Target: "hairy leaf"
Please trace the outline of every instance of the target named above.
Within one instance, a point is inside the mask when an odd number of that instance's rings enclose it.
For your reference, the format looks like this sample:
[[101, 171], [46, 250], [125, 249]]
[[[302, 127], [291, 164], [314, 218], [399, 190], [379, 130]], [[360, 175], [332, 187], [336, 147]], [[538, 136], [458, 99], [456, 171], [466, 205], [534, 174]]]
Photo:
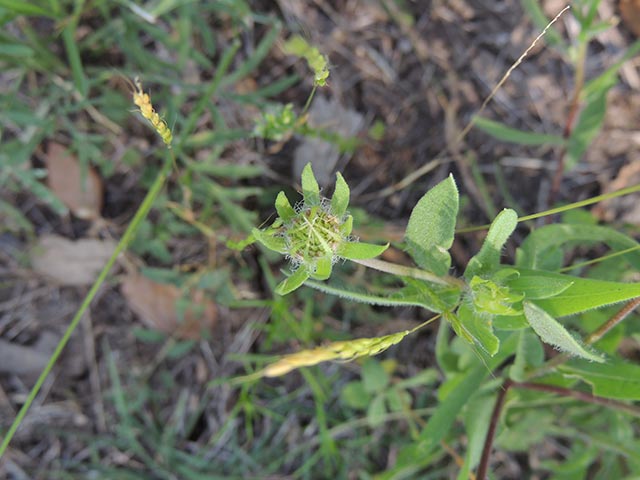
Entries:
[[378, 245], [360, 242], [345, 242], [338, 247], [337, 255], [344, 258], [354, 260], [359, 260], [370, 259], [378, 256], [384, 252], [389, 246], [389, 244], [383, 245]]
[[587, 279], [554, 273], [524, 269], [519, 269], [523, 277], [539, 277], [541, 281], [546, 278], [551, 282], [555, 282], [564, 280], [572, 282], [570, 286], [554, 296], [537, 300], [534, 302], [554, 317], [562, 317], [625, 301], [640, 296], [640, 283], [633, 283], [615, 282]]
[[264, 246], [270, 250], [280, 253], [286, 253], [287, 249], [286, 244], [284, 238], [279, 236], [275, 236], [274, 232], [265, 231], [254, 228], [251, 233], [255, 240], [259, 242]]
[[450, 268], [451, 260], [448, 250], [453, 243], [455, 227], [459, 201], [457, 188], [452, 175], [438, 184], [426, 193], [419, 201], [413, 210], [408, 223], [405, 235], [410, 255], [419, 266], [438, 275], [445, 275]]
[[553, 346], [562, 351], [574, 356], [597, 362], [603, 362], [604, 360], [601, 356], [589, 350], [575, 336], [570, 333], [556, 320], [539, 306], [529, 302], [524, 302], [524, 309], [526, 318], [533, 329], [544, 342]]
[[305, 268], [298, 268], [292, 275], [288, 277], [284, 280], [276, 287], [275, 292], [280, 295], [285, 295], [292, 292], [298, 288], [308, 279], [310, 275]]
[[475, 275], [481, 275], [495, 269], [499, 266], [501, 251], [504, 245], [517, 226], [517, 215], [515, 211], [510, 209], [506, 209], [500, 212], [492, 223], [486, 238], [480, 250], [469, 262], [464, 274], [465, 278], [470, 279]]
[[304, 168], [302, 172], [301, 179], [303, 194], [305, 203], [310, 206], [316, 205], [320, 205], [320, 195], [319, 186], [313, 172], [312, 167], [310, 162]]
[[518, 276], [507, 282], [507, 284], [511, 289], [525, 293], [525, 298], [529, 300], [549, 298], [560, 294], [574, 284], [574, 280], [570, 277], [551, 277], [547, 275], [537, 275], [538, 272], [530, 271], [531, 274], [526, 273], [522, 273]]
[[473, 310], [469, 305], [463, 304], [458, 310], [457, 314], [461, 324], [467, 333], [471, 335], [476, 343], [484, 350], [492, 356], [496, 354], [499, 348], [500, 343], [498, 337], [493, 333], [492, 318], [488, 315], [481, 315]]
[[350, 191], [348, 186], [342, 175], [338, 171], [335, 187], [334, 193], [331, 200], [331, 206], [332, 214], [338, 217], [342, 217], [346, 212], [349, 202], [350, 195]]
[[275, 207], [278, 214], [281, 219], [286, 222], [293, 218], [296, 214], [287, 197], [285, 193], [282, 190], [278, 195], [275, 202]]

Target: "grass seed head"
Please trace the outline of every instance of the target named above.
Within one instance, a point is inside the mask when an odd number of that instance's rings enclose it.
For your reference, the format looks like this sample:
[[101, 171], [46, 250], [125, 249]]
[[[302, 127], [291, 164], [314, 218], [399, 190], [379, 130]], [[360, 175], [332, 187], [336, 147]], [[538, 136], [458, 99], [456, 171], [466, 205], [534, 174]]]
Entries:
[[142, 84], [137, 76], [134, 81], [135, 89], [133, 93], [133, 100], [135, 105], [138, 106], [139, 110], [143, 117], [149, 121], [160, 136], [169, 149], [171, 145], [173, 139], [171, 131], [167, 124], [154, 109], [149, 95], [142, 90]]

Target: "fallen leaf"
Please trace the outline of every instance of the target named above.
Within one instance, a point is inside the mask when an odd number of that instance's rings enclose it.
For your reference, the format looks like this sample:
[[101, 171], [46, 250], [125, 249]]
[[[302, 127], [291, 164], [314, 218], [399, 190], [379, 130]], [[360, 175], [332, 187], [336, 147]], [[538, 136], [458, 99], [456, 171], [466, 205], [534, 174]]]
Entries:
[[217, 309], [215, 304], [207, 298], [202, 290], [195, 290], [190, 297], [190, 306], [185, 309], [181, 317], [178, 311], [178, 302], [183, 296], [181, 291], [174, 285], [158, 283], [140, 274], [129, 274], [122, 283], [121, 290], [130, 307], [149, 328], [153, 328], [176, 337], [186, 339], [201, 339], [203, 333], [209, 331], [214, 327], [217, 317]]
[[[637, 194], [633, 194], [611, 199], [600, 203], [593, 208], [592, 211], [596, 217], [606, 222], [620, 221], [634, 225], [640, 225], [640, 207]], [[621, 168], [616, 178], [607, 183], [604, 189], [604, 193], [608, 193], [635, 185], [640, 184], [640, 161], [635, 161]]]
[[30, 252], [31, 265], [35, 271], [52, 279], [63, 286], [82, 286], [92, 284], [96, 277], [116, 248], [116, 244], [113, 240], [84, 239], [75, 241], [56, 235], [44, 235], [39, 238], [37, 243]]
[[621, 13], [622, 18], [625, 24], [636, 36], [640, 36], [640, 0], [620, 0], [619, 6]]
[[45, 162], [48, 170], [47, 185], [53, 192], [71, 211], [74, 215], [81, 219], [90, 220], [99, 218], [103, 200], [103, 186], [100, 178], [94, 169], [90, 167], [84, 172], [75, 156], [71, 154], [67, 148], [62, 145], [50, 142], [45, 157]]

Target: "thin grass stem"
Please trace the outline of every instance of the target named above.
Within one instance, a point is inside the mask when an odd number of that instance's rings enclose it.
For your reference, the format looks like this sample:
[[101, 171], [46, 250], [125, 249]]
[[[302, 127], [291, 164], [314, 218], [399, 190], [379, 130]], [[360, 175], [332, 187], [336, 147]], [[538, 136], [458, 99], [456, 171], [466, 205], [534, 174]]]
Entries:
[[54, 366], [86, 311], [114, 265], [118, 257], [127, 247], [134, 237], [139, 227], [149, 212], [155, 200], [162, 189], [175, 159], [173, 153], [166, 156], [164, 163], [154, 182], [123, 235], [111, 256], [96, 279], [56, 347], [47, 364], [34, 385], [3, 439], [0, 445], [0, 459], [3, 455], [8, 446]]

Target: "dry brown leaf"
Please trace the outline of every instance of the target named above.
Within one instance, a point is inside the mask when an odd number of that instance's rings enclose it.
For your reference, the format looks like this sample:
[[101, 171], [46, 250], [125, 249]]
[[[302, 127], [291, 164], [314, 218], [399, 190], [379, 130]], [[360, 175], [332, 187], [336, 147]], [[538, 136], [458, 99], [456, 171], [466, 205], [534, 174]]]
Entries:
[[174, 285], [158, 283], [139, 274], [130, 274], [124, 280], [121, 286], [122, 292], [130, 307], [148, 327], [156, 329], [170, 335], [186, 339], [197, 339], [202, 338], [202, 333], [210, 330], [214, 327], [217, 317], [217, 309], [215, 304], [204, 296], [204, 292], [200, 290], [194, 292], [191, 297], [192, 306], [185, 311], [182, 318], [178, 317], [177, 304], [183, 293]]
[[622, 18], [625, 24], [636, 36], [640, 36], [640, 0], [621, 0], [619, 6], [621, 13]]
[[58, 198], [79, 218], [88, 220], [100, 218], [103, 199], [103, 186], [100, 178], [94, 169], [89, 168], [83, 178], [82, 169], [77, 159], [62, 145], [50, 142], [45, 159], [48, 172], [47, 183], [49, 187]]
[[[615, 220], [636, 225], [640, 225], [640, 205], [637, 194], [615, 198], [601, 203], [595, 206], [592, 210], [595, 216], [607, 222], [611, 222]], [[632, 162], [621, 168], [616, 178], [609, 182], [604, 189], [604, 193], [608, 193], [640, 183], [640, 161]]]
[[109, 240], [85, 239], [74, 241], [55, 235], [44, 235], [39, 238], [37, 243], [31, 251], [30, 256], [32, 266], [35, 271], [48, 277], [65, 286], [82, 286], [92, 284], [96, 277], [116, 248], [116, 242]]

